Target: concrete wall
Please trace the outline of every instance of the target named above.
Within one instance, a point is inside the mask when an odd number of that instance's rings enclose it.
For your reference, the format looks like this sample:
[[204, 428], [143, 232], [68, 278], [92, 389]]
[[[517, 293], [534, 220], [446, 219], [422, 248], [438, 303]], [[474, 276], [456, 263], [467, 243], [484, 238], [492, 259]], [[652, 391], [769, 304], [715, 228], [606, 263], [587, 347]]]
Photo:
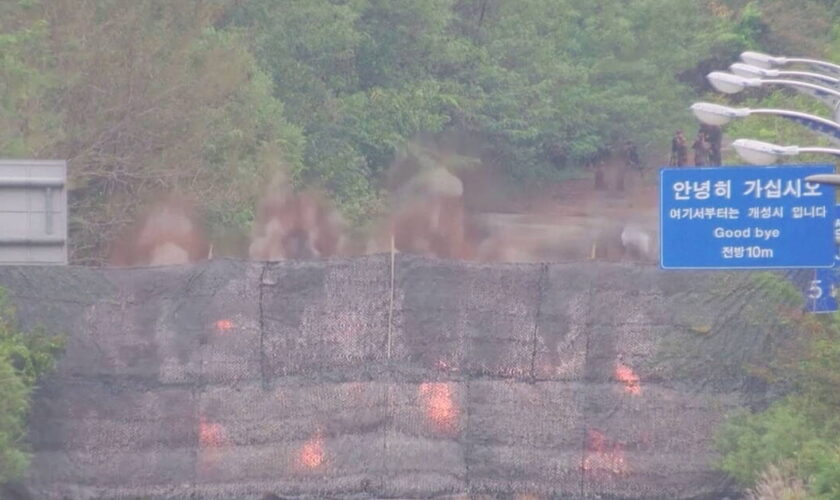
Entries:
[[749, 274], [665, 273], [650, 266], [586, 263], [539, 265], [475, 265], [397, 256], [392, 290], [390, 256], [321, 262], [254, 263], [218, 260], [194, 266], [150, 269], [0, 268], [0, 285], [10, 290], [24, 326], [39, 325], [67, 335], [67, 349], [56, 372], [37, 393], [31, 439], [36, 453], [26, 491], [36, 499], [264, 499], [290, 497], [410, 497], [631, 498], [722, 498], [732, 486], [712, 466], [711, 434], [727, 412], [764, 396], [762, 386], [744, 375], [743, 364], [766, 356], [775, 340], [793, 335], [763, 319], [772, 305]]

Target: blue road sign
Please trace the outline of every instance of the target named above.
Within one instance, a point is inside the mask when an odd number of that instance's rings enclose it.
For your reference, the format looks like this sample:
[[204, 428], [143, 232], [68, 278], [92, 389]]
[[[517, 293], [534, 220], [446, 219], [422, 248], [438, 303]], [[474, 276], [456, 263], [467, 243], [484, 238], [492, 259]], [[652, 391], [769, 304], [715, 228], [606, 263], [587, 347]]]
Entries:
[[660, 264], [663, 269], [720, 269], [827, 268], [833, 266], [835, 253], [834, 236], [834, 190], [832, 186], [805, 182], [806, 176], [834, 172], [833, 165], [788, 165], [767, 167], [663, 168], [660, 172]]
[[806, 301], [806, 309], [813, 313], [831, 313], [838, 310], [837, 295], [837, 288], [840, 281], [840, 205], [836, 205], [835, 210], [834, 230], [835, 250], [835, 255], [834, 268], [830, 269], [816, 269], [813, 280], [811, 280], [805, 293]]

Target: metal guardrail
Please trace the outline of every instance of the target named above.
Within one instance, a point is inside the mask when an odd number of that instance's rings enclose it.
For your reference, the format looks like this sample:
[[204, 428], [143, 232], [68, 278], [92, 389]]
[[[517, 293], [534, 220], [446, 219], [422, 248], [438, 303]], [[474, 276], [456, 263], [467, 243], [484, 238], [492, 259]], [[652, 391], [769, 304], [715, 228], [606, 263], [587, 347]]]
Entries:
[[26, 246], [30, 245], [37, 246], [63, 246], [67, 239], [61, 237], [49, 238], [50, 237], [38, 238], [12, 237], [6, 237], [0, 236], [0, 245], [13, 246]]
[[0, 160], [0, 202], [5, 201], [0, 210], [0, 263], [19, 264], [33, 263], [46, 264], [67, 264], [66, 222], [67, 218], [66, 193], [66, 161], [14, 160]]
[[28, 187], [39, 188], [63, 188], [65, 184], [65, 179], [55, 178], [0, 178], [0, 188], [24, 188]]

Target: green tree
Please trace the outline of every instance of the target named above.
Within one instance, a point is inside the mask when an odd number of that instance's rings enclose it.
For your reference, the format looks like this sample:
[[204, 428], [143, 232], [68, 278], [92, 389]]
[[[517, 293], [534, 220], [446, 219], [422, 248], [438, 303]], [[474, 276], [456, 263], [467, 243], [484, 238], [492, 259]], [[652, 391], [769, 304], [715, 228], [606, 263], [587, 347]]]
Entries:
[[[188, 0], [173, 2], [161, 0], [29, 0], [4, 6], [6, 13], [40, 28], [23, 38], [20, 28], [10, 34], [20, 49], [12, 55], [21, 67], [35, 69], [18, 72], [22, 96], [13, 101], [13, 132], [24, 138], [35, 136], [26, 132], [28, 102], [48, 103], [46, 116], [61, 116], [59, 130], [50, 130], [44, 147], [27, 147], [27, 154], [69, 159], [71, 259], [77, 263], [98, 264], [107, 257], [109, 246], [142, 206], [158, 195], [175, 192], [195, 202], [208, 216], [212, 230], [233, 226], [246, 230], [265, 182], [279, 169], [294, 168], [303, 158], [303, 140], [300, 130], [285, 120], [283, 106], [273, 95], [272, 80], [259, 69], [240, 33], [214, 27], [232, 2], [220, 0]], [[0, 151], [4, 155], [14, 153], [15, 142]], [[39, 57], [39, 48], [50, 57]]]
[[227, 25], [233, 25], [247, 28], [257, 58], [273, 79], [275, 95], [285, 104], [289, 119], [305, 129], [332, 121], [335, 117], [338, 99], [343, 95], [355, 92], [359, 89], [359, 80], [356, 68], [356, 59], [365, 35], [356, 26], [363, 2], [335, 2], [327, 0], [253, 0], [243, 3], [231, 12], [225, 21]]
[[765, 375], [778, 386], [788, 388], [788, 395], [774, 403], [766, 410], [755, 412], [743, 412], [730, 418], [717, 435], [717, 446], [723, 455], [719, 466], [745, 486], [750, 486], [760, 479], [762, 473], [774, 466], [782, 466], [801, 480], [807, 487], [810, 498], [831, 499], [840, 497], [840, 417], [837, 410], [840, 406], [840, 393], [836, 390], [840, 380], [840, 318], [836, 315], [822, 318], [780, 310], [776, 312], [779, 321], [795, 322], [801, 332], [798, 342], [781, 352]]
[[63, 100], [67, 138], [57, 148], [62, 156], [70, 159], [74, 219], [71, 226], [76, 262], [95, 262], [103, 256], [107, 245], [142, 204], [161, 191], [175, 191], [193, 200], [218, 224], [248, 222], [263, 185], [273, 171], [298, 162], [302, 154], [301, 133], [283, 119], [283, 105], [271, 96], [272, 84], [258, 68], [237, 34], [212, 28], [223, 8], [219, 3], [190, 0], [180, 2], [111, 0], [107, 2], [75, 0], [51, 3], [45, 15], [54, 32], [53, 52], [62, 56]]
[[[743, 0], [634, 0], [623, 2], [577, 2], [568, 0], [208, 0], [17, 0], [0, 4], [0, 155], [57, 156], [71, 160], [71, 258], [78, 263], [101, 263], [110, 243], [143, 203], [161, 191], [177, 191], [198, 202], [214, 230], [246, 228], [252, 217], [256, 197], [272, 172], [283, 168], [298, 185], [326, 187], [349, 218], [361, 223], [380, 208], [385, 175], [401, 148], [416, 137], [468, 142], [487, 168], [496, 168], [521, 181], [561, 179], [630, 138], [646, 149], [664, 147], [674, 128], [695, 126], [685, 104], [705, 86], [705, 73], [747, 48], [761, 48], [779, 38], [782, 48], [806, 47], [800, 29], [810, 14], [829, 19], [837, 10], [819, 0], [808, 0], [787, 20], [778, 14], [784, 1], [750, 2]], [[839, 37], [820, 20], [817, 38], [829, 50]]]
[[353, 220], [362, 221], [377, 211], [381, 181], [398, 148], [418, 133], [435, 133], [444, 129], [456, 104], [455, 99], [440, 81], [429, 75], [425, 66], [435, 59], [451, 15], [451, 2], [438, 0], [402, 2], [362, 1], [337, 2], [320, 0], [310, 2], [253, 0], [245, 3], [230, 16], [227, 21], [250, 30], [255, 52], [264, 68], [273, 76], [275, 95], [286, 104], [290, 118], [305, 131], [306, 143], [303, 166], [293, 176], [298, 183], [323, 187], [330, 191], [344, 212]]
[[301, 179], [329, 186], [340, 201], [352, 196], [334, 183], [341, 162], [321, 152], [325, 144], [349, 159], [347, 175], [367, 177], [368, 189], [354, 180], [352, 191], [372, 199], [399, 146], [419, 134], [455, 134], [484, 145], [479, 153], [487, 163], [522, 179], [555, 177], [607, 151], [615, 142], [630, 138], [650, 146], [690, 119], [683, 106], [692, 90], [676, 77], [701, 62], [715, 46], [709, 33], [731, 29], [704, 2], [653, 0], [599, 4], [551, 0], [523, 0], [515, 3], [492, 0], [332, 1], [256, 0], [242, 3], [229, 20], [248, 31], [260, 64], [274, 78], [275, 94], [287, 105], [292, 120], [303, 129], [308, 142]]
[[61, 135], [60, 112], [54, 109], [51, 98], [57, 82], [46, 69], [52, 59], [47, 45], [48, 25], [41, 19], [33, 18], [29, 9], [17, 8], [13, 5], [3, 3], [0, 7], [0, 154], [9, 157], [26, 157], [42, 155]]
[[473, 109], [473, 130], [492, 139], [495, 155], [526, 176], [543, 173], [550, 174], [563, 164], [578, 165], [625, 139], [633, 139], [645, 145], [660, 141], [675, 126], [687, 120], [683, 108], [691, 90], [677, 80], [677, 75], [694, 66], [706, 55], [708, 47], [704, 34], [716, 25], [713, 17], [701, 3], [686, 1], [639, 0], [629, 4], [536, 0], [526, 0], [515, 3], [502, 2], [484, 10], [481, 32], [475, 39], [483, 54], [483, 62], [465, 84], [476, 82], [481, 96]]
[[61, 349], [61, 338], [47, 336], [42, 333], [23, 333], [17, 327], [13, 310], [4, 291], [0, 288], [0, 484], [19, 478], [28, 466], [29, 458], [25, 441], [31, 393], [39, 377], [49, 372], [53, 367], [55, 356]]

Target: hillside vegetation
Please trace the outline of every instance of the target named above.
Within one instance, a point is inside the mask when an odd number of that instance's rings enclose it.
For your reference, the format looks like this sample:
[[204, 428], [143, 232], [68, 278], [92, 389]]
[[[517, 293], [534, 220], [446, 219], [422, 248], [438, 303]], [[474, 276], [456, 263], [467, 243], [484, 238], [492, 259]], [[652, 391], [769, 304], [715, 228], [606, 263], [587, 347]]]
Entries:
[[[152, 199], [176, 193], [195, 203], [204, 216], [211, 242], [221, 234], [249, 232], [264, 187], [281, 172], [296, 186], [323, 189], [352, 223], [361, 226], [384, 209], [388, 169], [411, 140], [422, 138], [426, 144], [445, 144], [516, 186], [560, 180], [607, 155], [628, 139], [648, 150], [665, 150], [675, 127], [697, 128], [686, 108], [696, 99], [796, 107], [824, 114], [817, 104], [782, 91], [759, 91], [729, 101], [710, 92], [703, 75], [725, 67], [746, 49], [840, 60], [840, 7], [832, 0], [642, 0], [590, 2], [571, 0], [5, 0], [0, 3], [0, 158], [61, 158], [69, 160], [71, 261], [81, 264], [103, 264], [115, 238]], [[723, 467], [748, 487], [763, 476], [766, 483], [779, 476], [821, 498], [840, 496], [840, 442], [837, 437], [838, 327], [832, 320], [813, 323], [813, 336], [804, 338], [786, 382], [799, 390], [765, 412], [738, 418], [722, 434]], [[13, 347], [0, 349], [0, 370], [13, 378], [0, 441], [0, 481], [21, 472], [25, 459], [14, 447], [21, 434], [31, 370], [14, 367]], [[732, 124], [726, 133], [786, 143], [818, 142], [796, 125], [758, 118]]]
[[41, 332], [21, 332], [15, 320], [15, 312], [8, 300], [4, 289], [0, 289], [0, 488], [4, 483], [20, 478], [29, 464], [29, 448], [26, 441], [27, 433], [27, 421], [31, 400], [31, 395], [39, 378], [52, 370], [56, 354], [62, 349], [62, 337], [48, 336]]
[[[420, 137], [470, 146], [466, 152], [483, 160], [482, 167], [503, 173], [513, 183], [558, 179], [607, 153], [617, 143], [631, 138], [645, 148], [665, 148], [673, 128], [694, 126], [686, 106], [706, 87], [702, 76], [748, 47], [828, 53], [833, 39], [831, 2], [769, 2], [754, 3], [681, 0], [635, 0], [631, 2], [581, 2], [566, 0], [185, 0], [9, 0], [0, 4], [0, 157], [67, 158], [71, 169], [71, 259], [80, 264], [102, 263], [114, 238], [149, 200], [174, 191], [198, 203], [213, 234], [249, 230], [262, 187], [281, 169], [298, 186], [323, 187], [353, 223], [362, 224], [382, 208], [385, 172], [407, 140]], [[808, 39], [800, 35], [802, 25], [808, 25]], [[794, 14], [784, 10], [796, 3]]]

